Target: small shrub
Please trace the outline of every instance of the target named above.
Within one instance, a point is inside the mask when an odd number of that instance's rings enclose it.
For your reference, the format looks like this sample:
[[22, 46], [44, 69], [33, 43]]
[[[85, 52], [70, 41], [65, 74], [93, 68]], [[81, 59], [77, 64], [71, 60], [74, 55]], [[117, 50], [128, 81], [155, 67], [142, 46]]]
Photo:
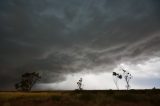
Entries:
[[114, 91], [111, 89], [106, 93], [110, 94], [114, 94]]

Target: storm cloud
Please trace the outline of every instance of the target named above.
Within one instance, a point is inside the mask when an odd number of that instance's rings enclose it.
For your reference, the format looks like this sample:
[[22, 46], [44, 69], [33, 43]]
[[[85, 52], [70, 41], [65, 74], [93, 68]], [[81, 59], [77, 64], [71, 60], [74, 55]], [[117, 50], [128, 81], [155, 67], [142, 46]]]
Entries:
[[133, 64], [147, 60], [153, 57], [160, 57], [160, 11], [160, 2], [157, 0], [95, 0], [1, 0], [0, 3], [0, 84], [1, 82], [0, 89], [10, 89], [19, 78], [22, 73], [35, 71], [40, 73], [43, 77], [42, 78], [41, 83], [59, 82], [65, 80], [65, 75], [82, 72], [87, 72], [87, 70], [92, 70], [91, 73], [111, 72], [116, 66], [123, 62], [129, 62]]

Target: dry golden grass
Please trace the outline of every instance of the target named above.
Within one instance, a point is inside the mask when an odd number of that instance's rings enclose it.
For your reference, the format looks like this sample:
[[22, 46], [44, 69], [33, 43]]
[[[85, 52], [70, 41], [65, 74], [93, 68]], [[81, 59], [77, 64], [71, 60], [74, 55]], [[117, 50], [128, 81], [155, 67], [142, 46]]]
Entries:
[[0, 92], [0, 106], [158, 106], [160, 103], [160, 91], [158, 90], [145, 90], [121, 91], [115, 91], [109, 90], [111, 91], [57, 91], [35, 92]]

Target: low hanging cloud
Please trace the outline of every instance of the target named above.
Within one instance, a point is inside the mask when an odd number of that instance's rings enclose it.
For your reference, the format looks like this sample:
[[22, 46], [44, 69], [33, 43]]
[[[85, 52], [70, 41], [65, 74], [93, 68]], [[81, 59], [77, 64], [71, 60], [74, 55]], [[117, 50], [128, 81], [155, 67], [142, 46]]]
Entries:
[[65, 80], [65, 75], [81, 72], [85, 70], [92, 70], [92, 73], [109, 72], [119, 64], [122, 62], [130, 62], [133, 64], [147, 60], [153, 57], [159, 57], [160, 55], [160, 14], [159, 12], [160, 2], [155, 0], [114, 0], [75, 0], [40, 0], [36, 1], [30, 0], [1, 0], [0, 7], [0, 46], [0, 84], [1, 82], [0, 88], [7, 89], [11, 87], [19, 78], [22, 73], [35, 71], [39, 72], [42, 76], [41, 82], [45, 83], [54, 82], [59, 82]]

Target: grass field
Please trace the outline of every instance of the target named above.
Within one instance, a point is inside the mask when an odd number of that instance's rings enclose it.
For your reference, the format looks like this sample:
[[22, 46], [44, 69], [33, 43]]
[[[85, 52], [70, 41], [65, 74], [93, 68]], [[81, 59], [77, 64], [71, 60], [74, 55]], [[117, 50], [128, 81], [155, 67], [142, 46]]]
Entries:
[[117, 91], [113, 90], [93, 91], [89, 91], [83, 90], [85, 91], [45, 91], [39, 92], [41, 91], [27, 92], [29, 93], [23, 92], [0, 92], [0, 106], [159, 106], [160, 104], [160, 90], [128, 90], [130, 91], [121, 90]]

